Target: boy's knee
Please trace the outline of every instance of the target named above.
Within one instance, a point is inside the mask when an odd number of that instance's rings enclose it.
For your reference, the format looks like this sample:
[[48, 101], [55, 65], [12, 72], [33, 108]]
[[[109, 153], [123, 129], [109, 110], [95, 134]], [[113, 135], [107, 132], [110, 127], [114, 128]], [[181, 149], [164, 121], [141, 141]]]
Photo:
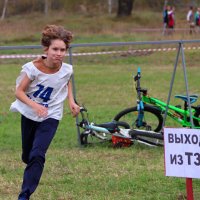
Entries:
[[38, 155], [34, 157], [33, 156], [30, 160], [30, 163], [35, 163], [36, 164], [37, 163], [38, 164], [43, 168], [45, 162], [45, 158], [39, 155]]
[[32, 151], [29, 158], [30, 162], [37, 162], [41, 164], [42, 166], [45, 162], [45, 153], [43, 151], [39, 150], [34, 150], [36, 151]]
[[22, 160], [25, 164], [29, 164], [37, 162], [38, 163], [42, 166], [44, 165], [45, 161], [45, 153], [39, 150], [34, 150], [36, 151], [33, 151], [29, 154], [22, 153]]

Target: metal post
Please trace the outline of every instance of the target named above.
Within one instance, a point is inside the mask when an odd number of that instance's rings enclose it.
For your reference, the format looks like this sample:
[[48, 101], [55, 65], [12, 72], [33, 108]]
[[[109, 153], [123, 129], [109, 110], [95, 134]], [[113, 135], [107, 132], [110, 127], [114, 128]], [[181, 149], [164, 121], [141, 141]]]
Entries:
[[[183, 44], [181, 44], [181, 48], [182, 60], [182, 65], [184, 73], [184, 75], [186, 90], [188, 103], [190, 114], [190, 120], [192, 127], [193, 129], [194, 127], [194, 126], [192, 118], [191, 105], [189, 96], [188, 92], [189, 93], [187, 76], [186, 69], [185, 58], [184, 53]], [[192, 178], [186, 178], [186, 188], [187, 196], [187, 200], [191, 200], [195, 199], [193, 197], [193, 193]]]
[[[74, 75], [73, 73], [71, 78], [72, 82], [72, 86], [74, 99], [76, 100], [76, 93], [75, 82]], [[70, 47], [68, 51], [69, 51], [69, 62], [72, 66], [73, 64], [72, 55], [73, 57], [72, 51], [72, 47]], [[79, 146], [81, 146], [80, 135], [80, 130], [79, 126], [75, 126], [77, 127], [77, 138]], [[79, 122], [78, 116], [76, 116], [76, 124], [80, 123]]]
[[187, 200], [194, 200], [193, 193], [192, 178], [186, 178], [186, 186], [187, 196]]
[[168, 95], [166, 110], [164, 116], [163, 124], [162, 127], [166, 126], [165, 125], [166, 118], [167, 116], [168, 108], [171, 96], [173, 86], [175, 77], [175, 75], [178, 63], [179, 55], [180, 55], [181, 43], [179, 43], [178, 51], [177, 54], [174, 66], [174, 68], [171, 81], [170, 85], [170, 89]]
[[194, 126], [192, 118], [191, 105], [189, 95], [188, 82], [186, 70], [186, 66], [184, 52], [183, 45], [181, 42], [181, 49], [182, 61], [182, 65], [184, 74], [185, 84], [187, 97], [189, 110], [190, 112], [190, 120], [192, 127], [193, 129], [194, 127]]

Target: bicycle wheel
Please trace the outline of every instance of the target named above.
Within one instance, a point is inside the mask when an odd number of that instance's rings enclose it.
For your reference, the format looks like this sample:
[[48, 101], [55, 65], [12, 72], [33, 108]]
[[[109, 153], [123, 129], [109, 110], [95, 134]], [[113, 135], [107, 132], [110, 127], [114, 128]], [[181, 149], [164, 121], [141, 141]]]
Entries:
[[[200, 128], [200, 122], [197, 120], [195, 119], [193, 120], [195, 127]], [[200, 111], [196, 111], [194, 115], [195, 117], [200, 118]]]
[[130, 129], [130, 127], [128, 123], [122, 121], [118, 121], [116, 122], [118, 127], [119, 128]]
[[163, 119], [163, 118], [160, 111], [155, 107], [145, 104], [144, 105], [144, 113], [143, 126], [139, 127], [136, 126], [136, 122], [138, 115], [137, 107], [134, 107], [128, 108], [124, 110], [117, 114], [114, 118], [114, 120], [119, 121], [123, 121], [128, 123], [132, 129], [151, 130], [157, 132], [158, 132], [162, 129]]
[[130, 130], [129, 134], [130, 134], [133, 140], [137, 140], [139, 142], [143, 143], [147, 145], [159, 146], [163, 146], [164, 144], [163, 142], [164, 138], [163, 134], [151, 131], [147, 131], [138, 129], [132, 129], [134, 130]]
[[88, 145], [97, 144], [99, 143], [111, 141], [111, 134], [107, 134], [99, 132], [98, 133], [95, 131], [90, 130], [87, 130], [83, 131], [80, 135], [80, 139], [81, 145]]

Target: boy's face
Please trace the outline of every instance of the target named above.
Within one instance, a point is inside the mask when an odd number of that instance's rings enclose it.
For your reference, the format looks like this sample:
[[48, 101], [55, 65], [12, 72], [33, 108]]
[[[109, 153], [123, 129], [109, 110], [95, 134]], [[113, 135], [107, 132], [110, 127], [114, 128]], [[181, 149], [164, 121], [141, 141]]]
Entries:
[[59, 39], [56, 39], [51, 41], [51, 45], [46, 49], [45, 50], [46, 56], [47, 54], [47, 59], [53, 63], [51, 64], [60, 64], [63, 60], [65, 56], [66, 52], [66, 46], [64, 42], [65, 41], [63, 41]]

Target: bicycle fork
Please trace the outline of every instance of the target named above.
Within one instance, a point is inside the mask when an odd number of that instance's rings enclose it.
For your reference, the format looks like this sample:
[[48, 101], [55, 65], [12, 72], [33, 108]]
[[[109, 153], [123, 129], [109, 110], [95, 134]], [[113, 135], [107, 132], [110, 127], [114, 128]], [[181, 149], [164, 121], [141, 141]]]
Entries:
[[143, 120], [144, 116], [144, 106], [143, 101], [137, 101], [137, 104], [138, 116], [136, 121], [136, 125], [138, 128], [144, 125], [143, 122], [144, 124]]

